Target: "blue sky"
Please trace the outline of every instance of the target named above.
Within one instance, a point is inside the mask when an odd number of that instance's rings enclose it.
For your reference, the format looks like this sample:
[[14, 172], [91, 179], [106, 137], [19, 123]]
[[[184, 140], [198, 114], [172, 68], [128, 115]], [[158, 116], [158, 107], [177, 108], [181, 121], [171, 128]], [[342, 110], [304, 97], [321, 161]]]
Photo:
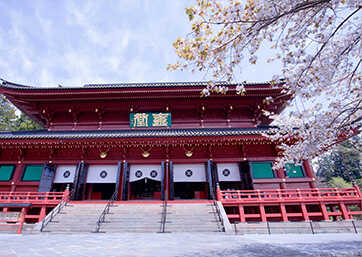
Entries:
[[[190, 30], [190, 24], [183, 8], [195, 4], [189, 0], [174, 0], [170, 1], [152, 0], [139, 1], [135, 0], [107, 1], [72, 1], [50, 0], [46, 1], [0, 0], [0, 77], [10, 81], [37, 86], [55, 86], [59, 84], [66, 86], [79, 86], [89, 83], [144, 82], [169, 81], [198, 81], [211, 79], [210, 74], [198, 73], [193, 73], [186, 71], [171, 72], [166, 70], [167, 64], [177, 61], [172, 45], [178, 36], [185, 37]], [[265, 59], [271, 56], [272, 52], [265, 48], [258, 55], [263, 57], [259, 65], [241, 64], [235, 75], [236, 81], [263, 81], [270, 80], [281, 68], [277, 65], [265, 64]]]

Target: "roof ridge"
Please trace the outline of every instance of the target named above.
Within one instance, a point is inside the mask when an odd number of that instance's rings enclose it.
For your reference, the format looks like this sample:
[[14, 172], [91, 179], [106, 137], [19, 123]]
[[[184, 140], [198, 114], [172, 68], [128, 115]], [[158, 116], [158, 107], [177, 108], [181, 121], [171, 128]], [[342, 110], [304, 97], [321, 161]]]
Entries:
[[[179, 81], [173, 82], [136, 82], [114, 83], [102, 83], [86, 84], [82, 86], [74, 87], [67, 86], [63, 86], [59, 84], [57, 86], [51, 87], [32, 86], [11, 82], [1, 78], [1, 82], [0, 87], [13, 88], [17, 88], [31, 90], [53, 90], [57, 89], [61, 90], [78, 89], [88, 89], [111, 88], [125, 88], [129, 87], [133, 88], [142, 87], [159, 87], [178, 86], [182, 87], [193, 86], [197, 87], [206, 86], [210, 81], [187, 81], [183, 82]], [[214, 83], [217, 85], [234, 86], [243, 84], [247, 86], [258, 86], [256, 85], [264, 86], [268, 86], [272, 84], [272, 81], [256, 82], [249, 82], [245, 81], [241, 82], [216, 81], [215, 81]], [[277, 83], [284, 83], [284, 80], [281, 80]]]

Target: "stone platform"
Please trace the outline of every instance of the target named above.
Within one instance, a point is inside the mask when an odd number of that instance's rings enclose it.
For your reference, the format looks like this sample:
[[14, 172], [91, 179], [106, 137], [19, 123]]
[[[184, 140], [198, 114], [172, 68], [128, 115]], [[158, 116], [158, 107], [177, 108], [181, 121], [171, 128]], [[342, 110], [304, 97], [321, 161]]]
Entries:
[[63, 234], [11, 235], [0, 235], [0, 257], [7, 257], [68, 256], [127, 256], [131, 257], [156, 256], [164, 257], [175, 256], [197, 257], [216, 256], [251, 256], [283, 256], [287, 257], [294, 256], [362, 256], [362, 239], [360, 234], [343, 233], [335, 234], [319, 234], [315, 235], [307, 234], [269, 235], [228, 235], [220, 233], [150, 233], [102, 234], [77, 234], [67, 235]]

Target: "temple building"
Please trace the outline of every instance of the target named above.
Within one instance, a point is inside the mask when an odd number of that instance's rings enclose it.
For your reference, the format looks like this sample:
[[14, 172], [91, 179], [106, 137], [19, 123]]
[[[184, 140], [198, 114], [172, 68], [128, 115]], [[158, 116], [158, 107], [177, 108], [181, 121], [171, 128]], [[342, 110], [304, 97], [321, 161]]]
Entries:
[[[34, 121], [42, 125], [44, 130], [32, 131], [0, 132], [0, 210], [5, 212], [13, 210], [11, 204], [30, 204], [22, 206], [13, 206], [14, 210], [22, 210], [25, 222], [40, 222], [64, 197], [64, 192], [69, 185], [70, 191], [69, 202], [107, 201], [115, 194], [118, 202], [175, 201], [222, 201], [230, 222], [267, 221], [327, 220], [337, 215], [347, 220], [362, 212], [348, 209], [348, 205], [361, 206], [360, 193], [357, 188], [350, 188], [345, 194], [355, 196], [335, 199], [329, 198], [310, 201], [315, 193], [323, 195], [316, 187], [316, 179], [308, 160], [303, 161], [301, 166], [290, 163], [282, 170], [272, 170], [273, 162], [280, 153], [276, 144], [262, 134], [270, 133], [272, 120], [264, 115], [265, 111], [280, 113], [291, 96], [282, 92], [282, 84], [260, 83], [246, 83], [244, 95], [236, 95], [236, 84], [216, 83], [229, 88], [227, 94], [214, 94], [207, 97], [200, 97], [200, 93], [208, 82], [154, 83], [91, 84], [80, 87], [43, 87], [29, 86], [3, 81], [0, 87], [0, 93]], [[298, 190], [298, 200], [289, 202], [285, 198], [291, 199]], [[267, 96], [273, 99], [271, 104], [264, 103]], [[265, 204], [266, 197], [270, 203]]]

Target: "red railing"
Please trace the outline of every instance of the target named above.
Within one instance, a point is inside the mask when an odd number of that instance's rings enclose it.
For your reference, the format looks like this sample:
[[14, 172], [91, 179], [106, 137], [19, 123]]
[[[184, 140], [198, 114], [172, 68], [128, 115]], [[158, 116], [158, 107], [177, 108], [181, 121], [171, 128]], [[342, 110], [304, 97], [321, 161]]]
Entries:
[[0, 192], [0, 203], [21, 203], [42, 204], [46, 203], [49, 204], [57, 204], [64, 199], [68, 197], [67, 192]]
[[219, 189], [217, 189], [217, 196], [218, 200], [224, 203], [249, 203], [253, 202], [257, 203], [262, 202], [281, 202], [304, 201], [312, 201], [355, 200], [362, 200], [361, 195], [360, 189], [356, 186], [352, 188], [314, 188], [292, 189], [273, 189], [251, 190], [230, 190], [222, 191]]

